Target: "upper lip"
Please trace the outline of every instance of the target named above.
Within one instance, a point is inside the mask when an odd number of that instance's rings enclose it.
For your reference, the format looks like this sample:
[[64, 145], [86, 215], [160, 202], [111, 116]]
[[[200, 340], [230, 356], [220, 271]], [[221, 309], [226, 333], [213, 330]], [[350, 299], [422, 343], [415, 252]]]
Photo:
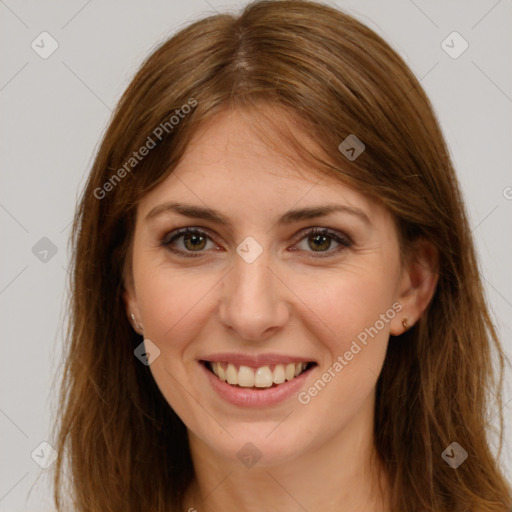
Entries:
[[269, 365], [283, 364], [305, 362], [303, 363], [316, 362], [312, 359], [299, 356], [277, 354], [273, 353], [254, 355], [235, 353], [216, 353], [201, 358], [200, 361], [219, 362], [229, 362], [251, 367], [259, 367]]

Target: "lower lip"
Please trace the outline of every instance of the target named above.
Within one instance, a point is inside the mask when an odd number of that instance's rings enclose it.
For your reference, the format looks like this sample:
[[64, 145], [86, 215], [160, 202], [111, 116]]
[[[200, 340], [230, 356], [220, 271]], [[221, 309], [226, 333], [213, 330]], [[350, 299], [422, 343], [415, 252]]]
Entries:
[[235, 387], [221, 380], [207, 368], [203, 363], [199, 362], [199, 364], [205, 373], [213, 389], [224, 399], [234, 405], [248, 407], [265, 407], [280, 403], [297, 393], [303, 385], [310, 372], [314, 367], [303, 372], [298, 376], [275, 387], [256, 389]]

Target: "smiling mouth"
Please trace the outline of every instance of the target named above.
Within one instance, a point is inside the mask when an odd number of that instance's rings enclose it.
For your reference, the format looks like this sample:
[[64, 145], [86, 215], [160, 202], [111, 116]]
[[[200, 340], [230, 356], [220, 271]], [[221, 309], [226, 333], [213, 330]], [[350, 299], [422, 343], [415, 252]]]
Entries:
[[301, 362], [295, 363], [267, 365], [256, 368], [225, 362], [200, 361], [204, 366], [220, 380], [234, 387], [243, 388], [263, 389], [272, 387], [276, 387], [285, 382], [292, 380], [317, 365], [315, 362]]

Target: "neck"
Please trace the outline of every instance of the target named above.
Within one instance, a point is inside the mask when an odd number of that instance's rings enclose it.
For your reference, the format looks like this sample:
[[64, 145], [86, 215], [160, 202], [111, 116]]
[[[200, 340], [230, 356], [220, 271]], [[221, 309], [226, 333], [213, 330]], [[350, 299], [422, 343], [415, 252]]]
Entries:
[[322, 445], [296, 455], [283, 464], [261, 467], [257, 464], [248, 468], [233, 460], [224, 458], [189, 431], [190, 448], [195, 470], [195, 480], [187, 492], [184, 510], [196, 510], [202, 512], [226, 512], [242, 510], [249, 512], [265, 510], [278, 510], [282, 512], [339, 510], [345, 512], [389, 512], [388, 495], [389, 485], [387, 476], [378, 460], [373, 444], [373, 407], [362, 407], [360, 416]]

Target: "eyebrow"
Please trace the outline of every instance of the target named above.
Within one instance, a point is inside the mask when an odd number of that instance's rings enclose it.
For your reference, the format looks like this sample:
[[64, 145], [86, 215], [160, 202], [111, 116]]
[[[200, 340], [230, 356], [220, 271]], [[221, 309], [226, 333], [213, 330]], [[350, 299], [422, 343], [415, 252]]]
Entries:
[[[339, 204], [326, 204], [317, 206], [290, 210], [282, 215], [277, 222], [279, 226], [288, 225], [296, 222], [324, 217], [336, 212], [341, 212], [349, 214], [361, 220], [366, 224], [371, 226], [371, 222], [368, 216], [361, 210], [357, 208]], [[229, 218], [217, 211], [211, 208], [175, 202], [172, 201], [164, 203], [153, 208], [146, 216], [146, 222], [158, 216], [171, 212], [177, 213], [186, 217], [206, 220], [226, 226], [228, 229], [232, 229], [232, 224]]]

